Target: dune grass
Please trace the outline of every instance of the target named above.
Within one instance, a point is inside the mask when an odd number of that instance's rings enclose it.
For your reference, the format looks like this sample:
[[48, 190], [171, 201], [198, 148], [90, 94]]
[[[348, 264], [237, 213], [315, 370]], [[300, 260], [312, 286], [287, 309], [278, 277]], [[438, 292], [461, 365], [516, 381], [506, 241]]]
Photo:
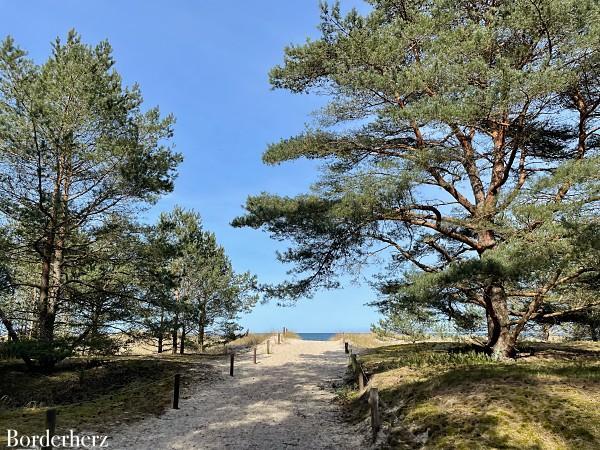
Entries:
[[[262, 333], [251, 333], [246, 336], [241, 337], [235, 340], [228, 342], [227, 345], [229, 347], [251, 347], [262, 344], [268, 339], [273, 336], [276, 338], [278, 333], [281, 333], [282, 339], [284, 334], [279, 331], [272, 331], [274, 332]], [[292, 339], [302, 339], [299, 335], [293, 331], [287, 330], [285, 338]]]
[[267, 340], [273, 333], [251, 333], [246, 336], [241, 337], [227, 343], [227, 346], [244, 347], [250, 347], [261, 344]]
[[364, 349], [378, 347], [390, 341], [385, 341], [378, 337], [376, 334], [368, 332], [369, 333], [338, 333], [331, 337], [330, 340], [345, 340], [355, 347]]
[[[465, 345], [453, 343], [418, 343], [386, 346], [365, 350], [359, 358], [372, 378], [371, 384], [379, 388], [385, 422], [388, 430], [388, 444], [393, 448], [422, 448], [445, 449], [505, 448], [510, 449], [600, 449], [600, 344], [529, 344], [528, 349], [533, 355], [509, 362], [496, 362]], [[369, 412], [365, 394], [359, 398], [355, 391], [349, 394], [345, 398], [355, 420], [363, 420]]]
[[[158, 415], [170, 406], [174, 373], [182, 373], [182, 397], [191, 383], [207, 382], [220, 376], [206, 363], [207, 358], [194, 355], [161, 355], [161, 357], [113, 357], [101, 360], [70, 359], [59, 364], [56, 371], [49, 375], [27, 372], [23, 364], [17, 361], [0, 361], [0, 422], [4, 430], [9, 428], [18, 430], [21, 435], [41, 434], [44, 430], [45, 411], [49, 407], [58, 408], [57, 434], [68, 433], [68, 429], [90, 430], [106, 434], [116, 424], [133, 422], [149, 415]], [[7, 445], [5, 431], [0, 436], [0, 449]]]

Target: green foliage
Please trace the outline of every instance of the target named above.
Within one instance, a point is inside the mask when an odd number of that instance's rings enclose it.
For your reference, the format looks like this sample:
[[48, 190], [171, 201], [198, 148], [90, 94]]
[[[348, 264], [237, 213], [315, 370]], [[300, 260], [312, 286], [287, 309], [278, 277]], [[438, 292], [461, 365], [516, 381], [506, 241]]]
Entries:
[[235, 322], [239, 314], [252, 308], [257, 300], [256, 277], [248, 273], [236, 273], [223, 247], [218, 244], [213, 233], [203, 230], [200, 215], [176, 206], [172, 212], [161, 214], [157, 225], [147, 230], [147, 239], [144, 249], [145, 258], [141, 268], [145, 274], [142, 282], [143, 296], [147, 303], [140, 310], [140, 315], [145, 326], [153, 336], [162, 336], [167, 329], [176, 330], [181, 326], [188, 330], [198, 330], [200, 347], [204, 345], [204, 334], [210, 328], [226, 336], [234, 336], [240, 328]]
[[378, 325], [371, 325], [371, 331], [382, 337], [387, 337], [397, 335], [406, 336], [414, 343], [419, 340], [427, 339], [428, 333], [428, 328], [431, 323], [429, 318], [415, 317], [411, 317], [407, 315], [400, 316], [394, 315], [389, 315], [389, 316], [379, 321]]
[[460, 328], [476, 328], [487, 318], [490, 347], [498, 347], [498, 352], [509, 356], [519, 334], [530, 320], [541, 319], [544, 304], [559, 304], [563, 311], [595, 304], [591, 287], [600, 267], [597, 242], [599, 189], [598, 181], [600, 65], [600, 9], [596, 1], [557, 0], [496, 2], [415, 1], [407, 2], [373, 1], [371, 11], [362, 17], [355, 9], [343, 15], [339, 4], [322, 4], [321, 38], [285, 48], [284, 62], [271, 70], [271, 85], [292, 92], [326, 94], [329, 101], [306, 132], [270, 145], [262, 158], [268, 165], [304, 158], [321, 160], [321, 177], [309, 193], [290, 198], [265, 193], [248, 198], [245, 216], [235, 219], [232, 225], [266, 229], [277, 240], [289, 239], [293, 245], [278, 258], [293, 265], [290, 279], [265, 290], [270, 296], [292, 300], [313, 294], [316, 289], [337, 287], [339, 274], [355, 274], [367, 264], [388, 261], [387, 269], [375, 279], [381, 295], [375, 304], [384, 312], [400, 317], [405, 312], [454, 319]]
[[53, 367], [56, 363], [72, 355], [73, 353], [72, 340], [66, 339], [57, 339], [50, 343], [33, 340], [27, 340], [11, 341], [0, 343], [0, 358], [4, 359], [15, 358], [28, 358], [38, 363], [41, 368]]
[[[7, 270], [9, 283], [0, 300], [0, 316], [12, 339], [31, 341], [19, 350], [30, 363], [39, 362], [37, 345], [51, 353], [46, 362], [51, 365], [83, 344], [102, 339], [109, 324], [130, 319], [136, 293], [135, 274], [139, 227], [129, 219], [161, 195], [172, 190], [176, 168], [182, 157], [171, 149], [174, 117], [161, 115], [158, 108], [146, 108], [138, 86], [126, 87], [116, 69], [111, 47], [106, 41], [94, 46], [84, 44], [76, 32], [70, 31], [64, 41], [56, 38], [48, 60], [38, 65], [8, 37], [0, 45], [0, 219], [7, 229], [3, 242], [3, 265]], [[64, 335], [69, 337], [65, 354], [52, 350]]]

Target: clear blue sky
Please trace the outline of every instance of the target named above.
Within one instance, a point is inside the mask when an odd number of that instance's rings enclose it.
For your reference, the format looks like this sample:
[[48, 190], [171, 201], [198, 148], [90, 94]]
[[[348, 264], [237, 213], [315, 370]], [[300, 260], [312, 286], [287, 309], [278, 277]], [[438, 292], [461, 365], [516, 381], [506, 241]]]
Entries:
[[[311, 119], [310, 115], [326, 99], [270, 90], [267, 74], [270, 68], [282, 60], [284, 47], [291, 43], [303, 43], [308, 36], [318, 37], [319, 10], [318, 0], [194, 1], [135, 0], [119, 1], [96, 0], [42, 1], [0, 0], [0, 30], [3, 37], [9, 34], [39, 63], [49, 55], [51, 41], [74, 27], [88, 44], [107, 38], [113, 46], [118, 69], [127, 84], [139, 82], [148, 106], [159, 105], [163, 113], [172, 112], [177, 118], [174, 143], [185, 159], [180, 168], [175, 191], [148, 212], [148, 219], [153, 220], [157, 213], [177, 204], [200, 211], [206, 228], [214, 231], [227, 250], [237, 271], [252, 270], [263, 283], [284, 280], [286, 269], [275, 259], [275, 249], [284, 247], [260, 231], [230, 228], [229, 222], [241, 212], [247, 196], [265, 191], [288, 195], [303, 192], [316, 177], [315, 165], [304, 161], [273, 167], [262, 165], [261, 155], [267, 144], [300, 132]], [[320, 292], [312, 299], [301, 300], [295, 307], [279, 307], [274, 304], [260, 305], [242, 320], [242, 324], [255, 332], [283, 327], [305, 332], [366, 330], [377, 318], [376, 312], [363, 304], [375, 296], [366, 282], [358, 287], [347, 282], [342, 290]], [[356, 6], [365, 11], [366, 5], [359, 0], [342, 1], [343, 8]]]

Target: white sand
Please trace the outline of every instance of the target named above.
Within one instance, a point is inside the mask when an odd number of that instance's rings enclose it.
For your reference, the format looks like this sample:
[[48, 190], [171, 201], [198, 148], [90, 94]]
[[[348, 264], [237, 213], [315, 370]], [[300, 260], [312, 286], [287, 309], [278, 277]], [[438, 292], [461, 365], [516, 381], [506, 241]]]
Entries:
[[359, 449], [368, 447], [362, 431], [343, 422], [338, 405], [333, 402], [334, 395], [332, 385], [340, 382], [347, 363], [341, 341], [305, 341], [290, 339], [280, 345], [272, 345], [273, 354], [266, 356], [266, 345], [258, 347], [258, 364], [254, 365], [251, 352], [236, 355], [234, 378], [228, 376], [228, 360], [215, 364], [227, 376], [213, 384], [200, 386], [187, 398], [180, 400], [180, 409], [168, 411], [158, 418], [150, 418], [114, 432], [110, 447], [114, 449], [265, 449]]

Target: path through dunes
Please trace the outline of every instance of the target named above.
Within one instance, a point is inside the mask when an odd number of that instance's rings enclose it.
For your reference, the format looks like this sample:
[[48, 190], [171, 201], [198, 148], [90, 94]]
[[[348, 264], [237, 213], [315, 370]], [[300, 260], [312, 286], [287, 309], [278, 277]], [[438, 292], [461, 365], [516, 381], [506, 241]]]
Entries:
[[180, 410], [170, 410], [158, 418], [150, 418], [122, 429], [114, 430], [111, 448], [124, 449], [262, 449], [354, 449], [365, 448], [362, 434], [341, 420], [339, 407], [332, 401], [334, 395], [331, 388], [332, 383], [341, 379], [346, 367], [347, 359], [340, 341], [306, 341], [290, 339], [282, 344], [272, 346], [274, 353], [267, 356], [264, 344], [259, 347], [258, 364], [254, 365], [251, 352], [236, 355], [234, 378], [228, 376], [228, 361], [219, 363], [224, 375], [223, 380], [209, 386], [201, 386], [187, 398], [180, 400]]

